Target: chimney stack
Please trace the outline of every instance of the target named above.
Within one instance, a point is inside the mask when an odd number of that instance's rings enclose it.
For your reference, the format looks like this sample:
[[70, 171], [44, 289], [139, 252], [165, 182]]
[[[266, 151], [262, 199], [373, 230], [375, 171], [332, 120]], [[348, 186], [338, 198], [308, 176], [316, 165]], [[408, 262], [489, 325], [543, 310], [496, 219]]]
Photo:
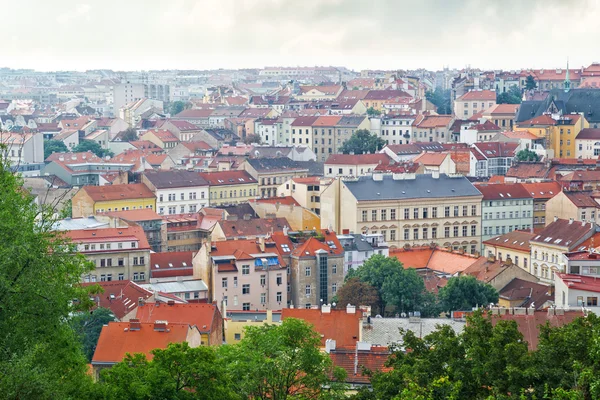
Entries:
[[167, 330], [168, 322], [166, 321], [162, 321], [158, 320], [154, 322], [154, 330], [163, 332]]
[[141, 329], [141, 324], [139, 320], [140, 319], [130, 319], [129, 324], [129, 330], [132, 331], [136, 331]]
[[348, 314], [355, 314], [356, 312], [356, 306], [354, 306], [350, 304], [348, 304], [346, 308], [347, 315]]

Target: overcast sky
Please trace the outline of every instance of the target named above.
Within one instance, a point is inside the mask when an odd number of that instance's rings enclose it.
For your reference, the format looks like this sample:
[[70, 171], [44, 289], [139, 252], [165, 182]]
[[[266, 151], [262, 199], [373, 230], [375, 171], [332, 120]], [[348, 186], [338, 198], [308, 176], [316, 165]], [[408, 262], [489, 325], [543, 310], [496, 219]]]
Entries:
[[91, 0], [80, 2], [69, 0], [5, 0], [1, 9], [3, 34], [0, 43], [0, 66], [46, 70], [79, 70], [104, 68], [118, 70], [239, 68], [247, 67], [337, 65], [354, 69], [373, 68], [391, 69], [416, 68], [440, 69], [445, 65], [461, 68], [468, 65], [484, 68], [516, 69], [529, 67], [540, 68], [564, 67], [568, 56], [572, 67], [587, 65], [600, 58], [600, 0], [409, 0], [117, 0]]

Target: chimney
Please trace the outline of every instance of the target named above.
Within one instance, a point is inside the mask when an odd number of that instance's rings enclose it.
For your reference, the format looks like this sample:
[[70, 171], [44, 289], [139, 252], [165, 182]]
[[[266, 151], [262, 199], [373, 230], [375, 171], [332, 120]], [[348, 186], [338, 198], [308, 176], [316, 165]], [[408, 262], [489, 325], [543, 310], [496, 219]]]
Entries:
[[350, 304], [348, 304], [346, 308], [347, 315], [348, 314], [355, 314], [356, 312], [356, 306], [354, 306]]
[[139, 297], [138, 300], [138, 307], [144, 306], [145, 305], [145, 301], [143, 297]]
[[336, 347], [336, 340], [330, 339], [326, 339], [325, 344], [325, 349], [326, 353], [330, 353], [331, 351], [335, 351]]
[[154, 322], [154, 331], [158, 331], [163, 332], [167, 330], [168, 322], [166, 321], [162, 321], [158, 320]]
[[288, 236], [289, 228], [286, 224], [283, 228], [283, 232], [284, 236]]
[[171, 306], [175, 305], [175, 301], [173, 300], [168, 300], [167, 304], [170, 306]]
[[573, 218], [569, 218], [569, 225], [571, 225], [573, 223], [574, 219]]
[[329, 304], [323, 304], [321, 310], [324, 315], [326, 313], [329, 314], [331, 313], [331, 305]]
[[558, 216], [554, 216], [554, 222], [557, 222], [558, 220]]
[[496, 260], [496, 258], [494, 254], [490, 254], [488, 257], [487, 261], [491, 263], [494, 263]]
[[130, 319], [129, 324], [129, 330], [132, 331], [139, 331], [141, 328], [141, 324], [139, 320], [140, 319]]
[[439, 171], [432, 171], [432, 175], [431, 173], [433, 179], [439, 179]]
[[265, 252], [265, 238], [263, 237], [259, 237], [258, 240], [258, 244], [261, 251], [261, 252]]

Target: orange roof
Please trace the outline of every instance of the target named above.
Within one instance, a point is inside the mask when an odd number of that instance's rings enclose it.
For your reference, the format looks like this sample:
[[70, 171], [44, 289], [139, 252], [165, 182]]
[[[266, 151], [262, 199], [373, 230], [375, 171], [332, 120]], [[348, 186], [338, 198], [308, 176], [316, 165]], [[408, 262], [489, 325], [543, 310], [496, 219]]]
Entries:
[[140, 298], [147, 300], [153, 296], [153, 293], [143, 288], [134, 282], [127, 280], [116, 281], [85, 283], [80, 284], [84, 287], [99, 285], [104, 291], [95, 297], [94, 302], [100, 307], [110, 309], [117, 319], [121, 319], [134, 310], [137, 305]]
[[474, 90], [466, 93], [458, 98], [456, 101], [467, 101], [488, 100], [496, 100], [496, 92], [489, 90]]
[[354, 313], [349, 313], [345, 310], [339, 310], [333, 309], [328, 313], [324, 313], [319, 309], [296, 309], [284, 308], [281, 315], [281, 319], [291, 318], [295, 318], [303, 320], [313, 325], [315, 329], [321, 336], [321, 344], [324, 346], [326, 339], [332, 339], [336, 341], [336, 346], [355, 346], [359, 339], [359, 325], [362, 312], [358, 310]]
[[431, 165], [440, 166], [448, 156], [448, 153], [444, 152], [423, 152], [418, 156], [413, 159], [414, 162], [418, 162], [424, 165]]
[[390, 251], [390, 257], [396, 257], [399, 261], [403, 263], [405, 268], [428, 269], [441, 272], [452, 275], [463, 271], [478, 260], [473, 255], [456, 253], [442, 248], [433, 248], [426, 246], [406, 249], [396, 249]]
[[289, 205], [300, 206], [300, 204], [291, 196], [283, 196], [281, 197], [262, 198], [258, 199], [251, 199], [251, 202], [262, 203], [275, 204], [280, 203], [278, 204]]
[[[180, 324], [168, 323], [166, 330], [156, 330], [153, 323], [136, 323], [134, 320], [129, 322], [109, 322], [108, 325], [103, 326], [94, 355], [92, 359], [92, 364], [107, 363], [117, 363], [123, 360], [127, 353], [142, 353], [149, 359], [154, 358], [150, 352], [155, 349], [166, 349], [169, 343], [181, 343], [186, 341], [188, 333], [191, 328], [188, 324]], [[140, 329], [135, 329], [137, 325]]]
[[163, 142], [178, 142], [179, 140], [173, 133], [168, 130], [164, 129], [151, 129], [146, 132], [143, 136], [144, 136], [149, 133], [151, 133]]
[[504, 184], [505, 182], [505, 176], [498, 175], [494, 175], [489, 178], [488, 183], [492, 184], [492, 183], [496, 184], [497, 183]]
[[431, 257], [435, 249], [428, 247], [421, 247], [419, 248], [412, 248], [407, 250], [403, 249], [390, 249], [389, 254], [390, 257], [395, 257], [403, 264], [404, 268], [408, 268], [421, 269], [426, 268]]
[[388, 372], [392, 368], [384, 366], [392, 352], [386, 347], [371, 347], [369, 351], [363, 350], [356, 351], [356, 347], [340, 348], [336, 345], [336, 349], [331, 351], [329, 355], [334, 365], [345, 369], [347, 373], [346, 380], [347, 383], [357, 383], [361, 384], [370, 383], [370, 374], [365, 374], [364, 371], [379, 372]]
[[[64, 231], [64, 235], [72, 241], [76, 243], [88, 243], [104, 241], [104, 242], [113, 241], [138, 241], [137, 249], [150, 249], [150, 247], [145, 234], [142, 228], [136, 225], [137, 226], [132, 226], [117, 228], [84, 229], [76, 230]], [[112, 250], [106, 250], [106, 252], [119, 251], [116, 249]]]
[[97, 186], [85, 186], [80, 189], [85, 191], [92, 200], [96, 202], [103, 201], [123, 200], [132, 199], [138, 199], [155, 198], [155, 196], [145, 184], [140, 183], [136, 184], [126, 184]]
[[519, 107], [519, 104], [496, 104], [490, 108], [485, 111], [484, 114], [489, 115], [507, 114], [511, 115], [515, 115]]
[[184, 304], [180, 303], [173, 304], [147, 303], [138, 307], [136, 317], [143, 323], [145, 322], [152, 323], [156, 321], [169, 321], [169, 324], [175, 323], [196, 326], [201, 333], [210, 332], [217, 327], [212, 325], [219, 316], [221, 315], [215, 304], [193, 303]]
[[517, 139], [528, 139], [532, 140], [539, 139], [539, 137], [532, 133], [526, 130], [522, 131], [508, 131], [502, 132], [502, 136], [503, 135], [508, 138]]
[[533, 125], [556, 125], [557, 121], [553, 119], [550, 115], [544, 114], [522, 122], [517, 123], [518, 126]]
[[120, 163], [129, 163], [134, 164], [134, 170], [140, 168], [142, 164], [142, 158], [148, 162], [152, 166], [158, 166], [162, 164], [168, 156], [168, 154], [158, 154], [154, 151], [150, 149], [128, 149], [110, 159], [109, 162]]
[[[316, 252], [320, 250], [337, 255], [343, 254], [343, 247], [339, 241], [335, 232], [326, 230], [320, 230], [324, 237], [323, 242], [313, 237], [311, 237], [291, 251], [293, 256], [302, 257], [314, 257]], [[330, 246], [327, 242], [333, 243], [334, 246]]]
[[312, 126], [334, 126], [339, 122], [342, 117], [343, 116], [320, 116], [313, 122]]
[[439, 115], [435, 116], [427, 116], [421, 121], [416, 125], [420, 128], [428, 128], [445, 127], [450, 125], [454, 117], [450, 115]]
[[534, 199], [549, 199], [553, 197], [562, 191], [562, 187], [558, 182], [554, 181], [549, 182], [529, 183], [522, 183], [522, 186], [531, 194]]
[[[263, 253], [260, 248], [258, 240], [246, 239], [240, 239], [236, 240], [229, 240], [212, 242], [211, 257], [220, 256], [232, 256], [238, 260], [245, 260], [254, 259], [254, 257], [250, 254], [259, 255]], [[284, 268], [286, 265], [277, 248], [274, 241], [265, 240], [265, 253], [273, 253], [278, 255], [281, 268]], [[223, 271], [222, 267], [227, 268], [227, 264], [219, 264], [219, 271]], [[231, 264], [228, 270], [236, 270], [235, 265]]]
[[499, 236], [494, 237], [483, 242], [485, 244], [493, 246], [512, 249], [529, 253], [530, 249], [530, 245], [529, 242], [536, 234], [529, 232], [520, 230], [516, 230]]

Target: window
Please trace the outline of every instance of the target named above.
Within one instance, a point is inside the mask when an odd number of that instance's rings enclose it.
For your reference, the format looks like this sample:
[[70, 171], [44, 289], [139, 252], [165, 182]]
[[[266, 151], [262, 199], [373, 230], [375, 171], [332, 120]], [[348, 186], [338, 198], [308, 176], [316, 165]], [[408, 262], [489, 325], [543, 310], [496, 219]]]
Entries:
[[131, 242], [131, 248], [136, 248], [136, 244], [138, 243], [134, 242]]
[[310, 296], [311, 294], [311, 285], [309, 284], [305, 286], [305, 294], [306, 296]]
[[235, 333], [234, 336], [234, 340], [238, 341], [241, 340], [241, 334], [239, 333]]
[[334, 296], [337, 292], [337, 283], [333, 283], [332, 286], [332, 294], [334, 294]]
[[462, 216], [466, 217], [468, 214], [468, 206], [463, 206], [462, 209]]
[[233, 287], [236, 288], [238, 287], [238, 279], [237, 277], [233, 277]]
[[453, 229], [453, 235], [454, 237], [458, 237], [459, 235], [459, 228], [458, 226], [454, 226]]
[[276, 283], [278, 286], [282, 284], [282, 274], [280, 273], [278, 273], [276, 279]]
[[413, 231], [413, 238], [414, 240], [418, 240], [419, 238], [419, 228], [414, 228]]
[[528, 259], [525, 257], [524, 257], [523, 262], [523, 266], [526, 270], [528, 267]]
[[248, 265], [242, 265], [242, 275], [249, 275], [250, 271], [250, 266]]
[[468, 228], [465, 224], [463, 227], [462, 225], [462, 236], [465, 237], [468, 235]]
[[406, 228], [404, 230], [404, 240], [406, 240], [404, 241], [409, 240], [409, 230], [410, 229]]
[[587, 297], [587, 305], [590, 306], [597, 306], [598, 304], [598, 298], [596, 297]]
[[431, 233], [431, 237], [432, 239], [436, 239], [437, 237], [437, 227], [432, 227]]
[[279, 304], [282, 300], [282, 292], [277, 292], [276, 295], [276, 300]]
[[409, 210], [410, 209], [406, 208], [404, 210], [404, 219], [407, 220], [409, 219]]
[[226, 277], [224, 278], [222, 278], [222, 288], [227, 288], [228, 286], [228, 278]]
[[260, 296], [260, 303], [264, 305], [266, 302], [266, 293], [261, 293]]
[[428, 239], [428, 228], [423, 228], [423, 239], [426, 240]]
[[367, 222], [367, 212], [368, 211], [364, 210], [362, 212], [362, 222]]
[[446, 217], [450, 217], [450, 208], [451, 207], [447, 206], [444, 208], [445, 216]]
[[390, 241], [395, 241], [396, 239], [396, 230], [392, 229], [391, 231], [390, 229]]
[[332, 267], [332, 274], [337, 274], [337, 264], [333, 264]]
[[437, 207], [432, 207], [432, 218], [437, 218]]
[[386, 209], [382, 209], [381, 212], [381, 220], [383, 221], [387, 220], [387, 211]]
[[372, 210], [372, 221], [377, 221], [377, 210]]
[[139, 260], [138, 257], [133, 257], [133, 264], [134, 266], [136, 265], [140, 265], [138, 264]]
[[390, 218], [391, 220], [395, 220], [396, 218], [396, 209], [391, 209], [390, 212]]
[[414, 208], [413, 211], [413, 219], [418, 219], [419, 217], [419, 210], [418, 208]]
[[250, 284], [243, 284], [242, 287], [242, 294], [250, 294]]
[[476, 225], [471, 225], [471, 236], [476, 236]]
[[476, 216], [477, 212], [477, 207], [476, 205], [472, 205], [471, 208], [471, 216]]
[[250, 303], [246, 302], [244, 302], [242, 308], [243, 306], [243, 311], [250, 311]]
[[139, 265], [144, 265], [145, 263], [145, 259], [142, 255], [142, 257], [139, 257]]
[[119, 273], [118, 276], [118, 280], [120, 281], [124, 280], [124, 273]]
[[106, 265], [106, 260], [104, 259], [100, 259], [100, 267], [105, 267]]
[[454, 206], [454, 214], [453, 212], [454, 217], [458, 217], [459, 215], [459, 206]]
[[445, 238], [449, 238], [450, 236], [450, 229], [449, 227], [445, 227], [444, 230], [444, 236]]

